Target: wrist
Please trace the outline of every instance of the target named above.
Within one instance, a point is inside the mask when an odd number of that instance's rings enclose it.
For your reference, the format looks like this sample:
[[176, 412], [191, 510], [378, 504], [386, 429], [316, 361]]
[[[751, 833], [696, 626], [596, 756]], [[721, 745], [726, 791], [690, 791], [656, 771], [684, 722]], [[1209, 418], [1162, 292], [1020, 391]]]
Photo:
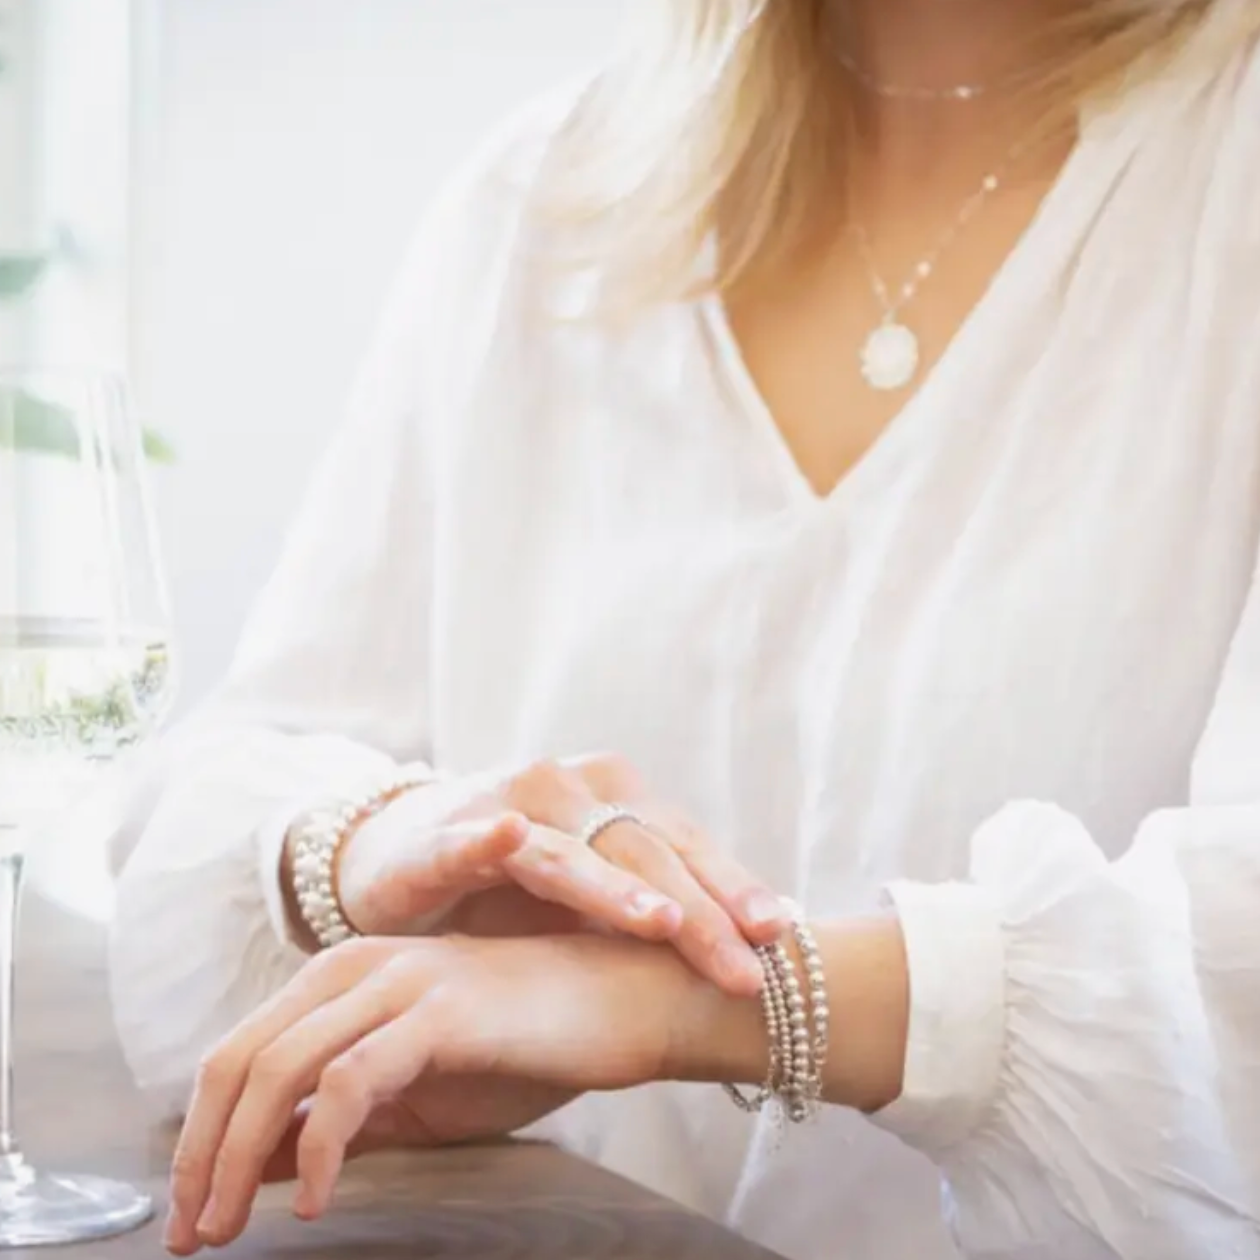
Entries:
[[[908, 1023], [909, 991], [904, 940], [897, 917], [891, 915], [814, 927], [824, 966], [828, 1001], [832, 1015], [832, 1037], [823, 1083], [825, 1101], [872, 1113], [894, 1102], [901, 1093]], [[759, 1000], [735, 998], [725, 994], [676, 961], [682, 975], [677, 983], [676, 1012], [664, 1068], [667, 1079], [752, 1086], [765, 1080], [769, 1062], [769, 1039]], [[796, 970], [801, 975], [799, 951], [794, 941], [783, 941]]]
[[404, 795], [427, 786], [436, 778], [431, 771], [406, 768], [359, 795], [321, 802], [296, 814], [290, 821], [283, 840], [278, 876], [291, 938], [303, 951], [313, 954], [344, 939], [368, 931], [355, 916], [348, 914], [341, 884], [341, 865], [347, 849], [361, 829]]
[[832, 1046], [824, 1081], [824, 1097], [830, 1102], [872, 1114], [895, 1102], [902, 1092], [909, 1019], [909, 981], [905, 941], [897, 915], [889, 913], [865, 919], [849, 920], [816, 928], [832, 1015]]
[[769, 1066], [769, 1043], [760, 998], [733, 997], [696, 972], [671, 950], [665, 955], [678, 973], [675, 989], [675, 1004], [664, 1070], [665, 1079], [686, 1082], [741, 1085], [756, 1085], [765, 1079]]

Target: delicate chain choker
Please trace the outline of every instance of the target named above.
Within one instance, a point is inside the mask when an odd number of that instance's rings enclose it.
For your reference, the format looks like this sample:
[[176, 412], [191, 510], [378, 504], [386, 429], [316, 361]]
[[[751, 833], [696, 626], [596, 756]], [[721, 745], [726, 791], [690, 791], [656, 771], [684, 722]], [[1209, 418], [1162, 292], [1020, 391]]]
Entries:
[[863, 87], [874, 94], [893, 100], [970, 102], [976, 100], [991, 89], [987, 84], [965, 84], [939, 88], [935, 88], [889, 83], [876, 78], [843, 53], [838, 53], [838, 60], [845, 70]]

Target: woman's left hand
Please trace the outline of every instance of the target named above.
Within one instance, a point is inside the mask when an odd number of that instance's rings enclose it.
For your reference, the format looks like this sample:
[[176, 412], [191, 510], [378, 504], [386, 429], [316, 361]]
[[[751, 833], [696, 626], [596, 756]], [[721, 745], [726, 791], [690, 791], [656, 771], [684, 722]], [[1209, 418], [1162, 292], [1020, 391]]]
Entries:
[[[667, 948], [583, 936], [495, 941], [452, 937], [429, 940], [362, 938], [318, 956], [287, 986], [228, 1037], [203, 1064], [175, 1158], [167, 1245], [178, 1254], [190, 1254], [203, 1244], [223, 1245], [242, 1233], [259, 1186], [300, 1113], [306, 1113], [296, 1140], [297, 1215], [312, 1219], [325, 1211], [350, 1144], [382, 1105], [400, 1102], [421, 1130], [434, 1125], [426, 1110], [436, 1104], [447, 1118], [444, 1137], [468, 1137], [518, 1129], [584, 1091], [620, 1089], [662, 1078], [676, 1050], [682, 1018], [705, 1000], [706, 986]], [[468, 1131], [450, 1127], [451, 1105], [463, 1082], [484, 1096]], [[484, 1095], [487, 1077], [495, 1079], [489, 1115]]]

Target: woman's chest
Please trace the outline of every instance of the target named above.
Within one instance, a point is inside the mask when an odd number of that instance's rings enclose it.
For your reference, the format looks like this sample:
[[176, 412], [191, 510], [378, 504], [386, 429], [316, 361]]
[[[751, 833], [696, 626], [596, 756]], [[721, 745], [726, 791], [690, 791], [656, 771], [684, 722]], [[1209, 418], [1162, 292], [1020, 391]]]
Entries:
[[434, 637], [437, 731], [444, 763], [475, 766], [509, 758], [615, 749], [636, 759], [654, 783], [786, 886], [867, 883], [893, 874], [956, 875], [971, 830], [1010, 797], [1045, 797], [1079, 813], [1107, 847], [1120, 848], [1143, 813], [1184, 799], [1191, 755], [1206, 720], [1249, 582], [1256, 550], [1257, 454], [1223, 418], [1219, 433], [1184, 416], [1161, 383], [1136, 381], [1073, 412], [1051, 364], [1036, 365], [1046, 379], [982, 424], [965, 408], [902, 417], [900, 434], [827, 499], [806, 493], [775, 465], [761, 434], [692, 355], [652, 372], [565, 373], [550, 390], [536, 370], [528, 424], [490, 440], [491, 415], [472, 415], [448, 482]]

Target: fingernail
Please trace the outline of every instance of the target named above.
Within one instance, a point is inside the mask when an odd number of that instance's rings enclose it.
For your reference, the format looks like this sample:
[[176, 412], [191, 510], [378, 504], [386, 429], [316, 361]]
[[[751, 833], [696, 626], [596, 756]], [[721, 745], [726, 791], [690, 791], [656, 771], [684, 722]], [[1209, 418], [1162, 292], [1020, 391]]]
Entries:
[[219, 1208], [216, 1198], [211, 1195], [196, 1223], [196, 1231], [199, 1236], [213, 1235], [221, 1223], [219, 1219]]
[[751, 894], [746, 901], [746, 912], [748, 920], [754, 927], [784, 922], [787, 918], [787, 910], [780, 898], [766, 891], [759, 891]]
[[168, 1214], [165, 1222], [163, 1236], [163, 1246], [169, 1251], [173, 1252], [182, 1249], [181, 1237], [182, 1231], [180, 1227], [182, 1223], [176, 1209], [172, 1208]]

